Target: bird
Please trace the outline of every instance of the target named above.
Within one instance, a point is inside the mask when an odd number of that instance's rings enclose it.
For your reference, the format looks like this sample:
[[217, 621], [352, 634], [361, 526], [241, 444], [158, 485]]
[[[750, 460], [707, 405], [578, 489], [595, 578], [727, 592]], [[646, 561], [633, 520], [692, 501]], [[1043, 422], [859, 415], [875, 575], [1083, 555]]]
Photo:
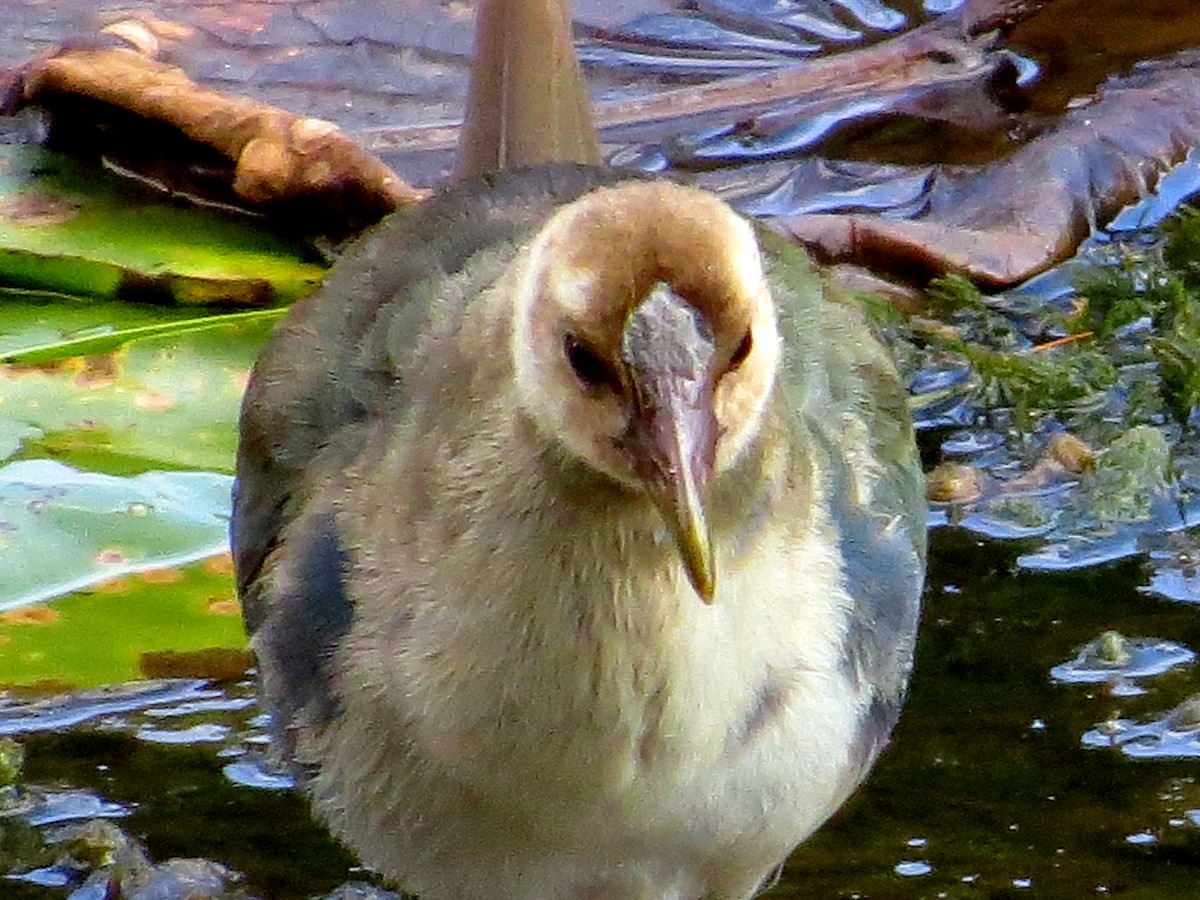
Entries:
[[560, 0], [483, 0], [455, 183], [384, 221], [337, 261], [320, 290], [291, 309], [251, 372], [242, 408], [231, 534], [237, 582], [278, 756], [298, 775], [317, 815], [373, 870], [426, 900], [739, 900], [768, 886], [791, 851], [835, 812], [867, 774], [895, 726], [911, 672], [925, 564], [924, 485], [901, 377], [858, 306], [818, 273], [802, 250], [699, 189], [604, 168], [566, 12]]
[[238, 588], [278, 752], [295, 769], [318, 817], [374, 871], [425, 900], [741, 900], [768, 887], [786, 858], [846, 801], [870, 770], [896, 723], [911, 674], [925, 566], [925, 489], [902, 377], [859, 305], [822, 274], [799, 246], [741, 216], [724, 201], [696, 187], [581, 164], [553, 163], [469, 177], [386, 219], [336, 262], [321, 288], [289, 311], [252, 370], [242, 407], [231, 532]]

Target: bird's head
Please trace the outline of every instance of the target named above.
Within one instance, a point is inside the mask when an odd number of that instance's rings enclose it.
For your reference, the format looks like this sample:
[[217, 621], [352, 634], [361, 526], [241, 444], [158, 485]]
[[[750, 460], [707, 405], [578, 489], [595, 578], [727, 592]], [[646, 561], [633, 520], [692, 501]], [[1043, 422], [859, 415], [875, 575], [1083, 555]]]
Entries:
[[512, 352], [521, 404], [539, 430], [595, 469], [650, 498], [673, 533], [691, 582], [702, 599], [712, 601], [716, 576], [706, 508], [708, 489], [715, 476], [732, 464], [755, 435], [773, 385], [781, 351], [774, 306], [752, 226], [720, 200], [706, 192], [665, 182], [631, 182], [593, 192], [560, 209], [537, 234], [524, 258], [518, 282]]

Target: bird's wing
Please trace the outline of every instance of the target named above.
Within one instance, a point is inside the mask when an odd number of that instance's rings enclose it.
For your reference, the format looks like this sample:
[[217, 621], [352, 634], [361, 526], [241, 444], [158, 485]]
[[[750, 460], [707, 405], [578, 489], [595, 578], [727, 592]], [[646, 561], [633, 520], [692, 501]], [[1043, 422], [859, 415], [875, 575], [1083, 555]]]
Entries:
[[762, 240], [772, 262], [773, 280], [790, 286], [779, 302], [781, 326], [788, 349], [782, 376], [791, 409], [805, 411], [798, 420], [805, 433], [798, 441], [807, 446], [836, 530], [845, 587], [853, 602], [843, 658], [852, 680], [869, 693], [870, 717], [877, 739], [865, 751], [864, 767], [878, 750], [898, 715], [909, 671], [924, 575], [926, 514], [924, 482], [907, 404], [907, 391], [886, 348], [867, 321], [861, 304], [834, 284], [812, 285], [820, 277], [805, 256], [790, 242], [768, 234]]

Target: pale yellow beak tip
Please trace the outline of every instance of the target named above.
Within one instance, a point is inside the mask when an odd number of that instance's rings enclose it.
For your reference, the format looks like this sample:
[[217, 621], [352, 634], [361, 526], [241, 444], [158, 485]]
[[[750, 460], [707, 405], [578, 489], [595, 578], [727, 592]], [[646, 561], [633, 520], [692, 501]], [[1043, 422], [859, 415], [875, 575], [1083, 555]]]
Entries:
[[690, 582], [697, 594], [704, 603], [710, 605], [715, 602], [716, 577], [714, 555], [706, 523], [701, 517], [698, 521], [693, 520], [692, 525], [677, 536], [678, 547]]

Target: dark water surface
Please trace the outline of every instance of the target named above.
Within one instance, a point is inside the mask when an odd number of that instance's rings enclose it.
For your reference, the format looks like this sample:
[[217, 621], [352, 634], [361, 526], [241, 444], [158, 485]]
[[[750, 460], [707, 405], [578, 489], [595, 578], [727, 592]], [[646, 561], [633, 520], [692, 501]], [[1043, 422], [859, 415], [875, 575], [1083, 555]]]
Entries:
[[[1017, 547], [985, 542], [959, 530], [935, 531], [926, 606], [911, 694], [892, 744], [864, 790], [832, 825], [796, 854], [778, 896], [902, 898], [1025, 896], [1067, 898], [1109, 894], [1131, 897], [1194, 897], [1200, 872], [1200, 797], [1196, 759], [1134, 760], [1116, 747], [1088, 748], [1082, 738], [1107, 719], [1158, 719], [1200, 686], [1193, 667], [1135, 681], [1145, 694], [1117, 697], [1109, 684], [1058, 684], [1050, 669], [1075, 658], [1077, 650], [1106, 629], [1200, 647], [1200, 610], [1194, 604], [1156, 599], [1142, 592], [1148, 576], [1139, 560], [1068, 574], [1012, 574]], [[1191, 735], [1180, 748], [1200, 754], [1200, 736]]]

